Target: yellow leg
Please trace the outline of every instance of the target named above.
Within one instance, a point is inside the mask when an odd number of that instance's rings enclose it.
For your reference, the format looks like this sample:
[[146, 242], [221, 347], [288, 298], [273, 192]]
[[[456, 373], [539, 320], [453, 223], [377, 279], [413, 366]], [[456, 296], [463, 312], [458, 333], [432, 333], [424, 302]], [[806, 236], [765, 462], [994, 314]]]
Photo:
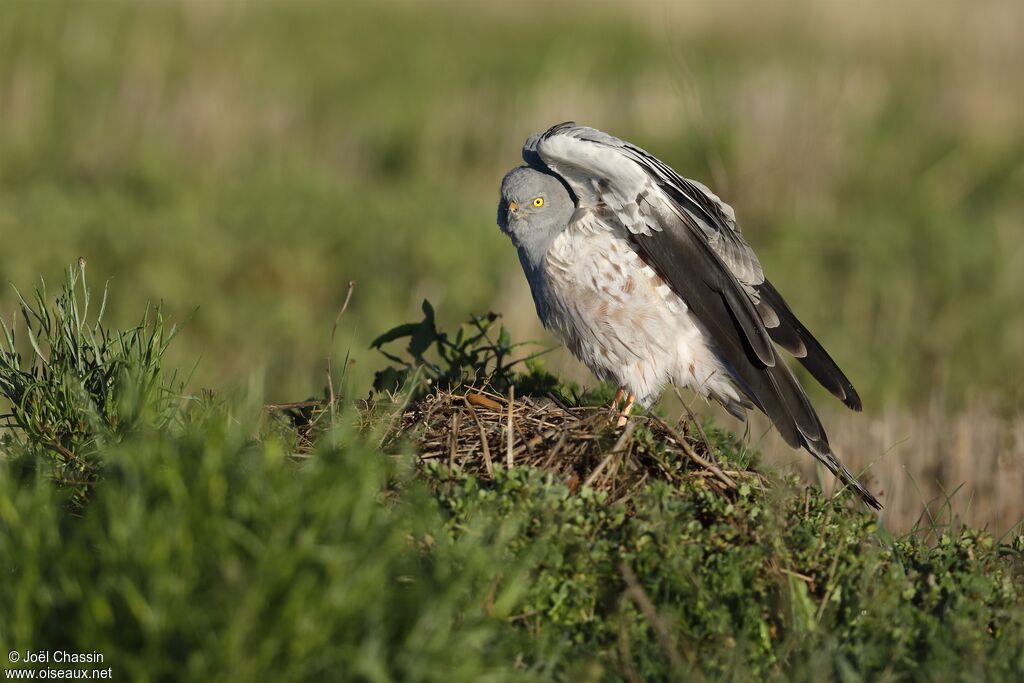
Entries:
[[611, 406], [613, 410], [617, 409], [621, 401], [626, 390], [624, 386], [619, 386], [614, 396]]
[[624, 405], [620, 414], [617, 426], [621, 427], [625, 425], [629, 414], [636, 400], [636, 396], [631, 392], [629, 392]]
[[619, 413], [619, 406], [627, 389], [623, 386], [619, 386], [612, 401], [608, 418], [606, 424], [611, 424]]

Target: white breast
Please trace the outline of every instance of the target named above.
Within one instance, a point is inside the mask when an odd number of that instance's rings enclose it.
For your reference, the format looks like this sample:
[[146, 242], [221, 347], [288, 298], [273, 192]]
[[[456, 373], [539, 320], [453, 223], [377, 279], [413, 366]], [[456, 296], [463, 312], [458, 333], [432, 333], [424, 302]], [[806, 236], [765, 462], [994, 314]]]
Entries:
[[707, 333], [689, 311], [685, 303], [633, 250], [627, 241], [600, 223], [575, 223], [555, 240], [544, 261], [543, 270], [532, 284], [539, 314], [545, 326], [557, 334], [577, 358], [601, 378], [632, 391], [644, 406], [656, 400], [667, 383], [674, 381], [694, 389], [703, 395], [735, 400], [740, 399], [733, 382], [709, 347]]

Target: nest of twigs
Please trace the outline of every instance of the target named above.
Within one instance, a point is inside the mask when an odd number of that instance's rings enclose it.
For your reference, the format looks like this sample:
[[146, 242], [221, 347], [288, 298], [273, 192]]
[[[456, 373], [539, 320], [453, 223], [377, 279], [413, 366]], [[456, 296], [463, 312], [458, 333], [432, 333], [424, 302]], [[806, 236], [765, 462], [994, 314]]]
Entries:
[[469, 390], [459, 394], [440, 390], [405, 408], [384, 446], [413, 442], [421, 462], [434, 461], [486, 481], [493, 478], [496, 468], [526, 466], [543, 469], [565, 482], [573, 492], [584, 486], [609, 493], [609, 500], [626, 500], [652, 479], [674, 483], [698, 478], [711, 490], [730, 496], [744, 480], [760, 486], [761, 478], [755, 471], [731, 469], [719, 463], [707, 438], [687, 421], [676, 426], [653, 414], [630, 416], [623, 427], [617, 426], [617, 414], [606, 408], [566, 406], [550, 398], [503, 396], [484, 390]]

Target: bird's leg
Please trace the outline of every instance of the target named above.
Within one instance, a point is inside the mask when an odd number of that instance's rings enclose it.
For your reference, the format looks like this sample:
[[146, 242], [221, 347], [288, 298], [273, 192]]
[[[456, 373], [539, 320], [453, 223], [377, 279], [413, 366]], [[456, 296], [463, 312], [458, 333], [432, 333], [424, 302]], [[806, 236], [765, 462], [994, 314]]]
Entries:
[[610, 424], [616, 417], [619, 413], [618, 409], [626, 390], [625, 386], [619, 386], [611, 403], [609, 414], [606, 424]]
[[619, 417], [617, 424], [618, 427], [622, 427], [626, 424], [628, 416], [635, 402], [636, 398], [635, 394], [629, 392]]
[[610, 407], [614, 410], [617, 409], [626, 391], [625, 386], [619, 386], [615, 394]]

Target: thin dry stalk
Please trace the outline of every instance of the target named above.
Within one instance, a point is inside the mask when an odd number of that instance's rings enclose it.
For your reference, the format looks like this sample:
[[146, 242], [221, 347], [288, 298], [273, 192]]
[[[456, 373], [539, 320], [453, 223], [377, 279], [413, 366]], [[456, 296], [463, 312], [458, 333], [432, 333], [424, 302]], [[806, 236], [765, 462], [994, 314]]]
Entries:
[[348, 288], [343, 304], [337, 314], [332, 328], [330, 341], [331, 347], [327, 359], [327, 364], [326, 371], [328, 383], [330, 401], [329, 406], [331, 417], [331, 423], [334, 424], [336, 399], [333, 378], [332, 360], [331, 356], [333, 352], [334, 345], [337, 329], [341, 318], [347, 309], [353, 293], [356, 283], [355, 281], [349, 281]]
[[[640, 584], [635, 573], [627, 563], [621, 562], [619, 568], [622, 576], [627, 586], [627, 593], [644, 615], [651, 628], [654, 632], [659, 644], [671, 663], [675, 671], [679, 672], [683, 670], [685, 664], [673, 643], [668, 629], [653, 603]], [[692, 653], [687, 653], [690, 664], [694, 663]], [[703, 676], [698, 679], [703, 681]]]
[[493, 476], [493, 466], [488, 443], [487, 437], [482, 424], [473, 406], [473, 404], [467, 397], [466, 404], [469, 411], [479, 431], [480, 439], [485, 470], [489, 477]]
[[699, 466], [710, 471], [727, 487], [731, 489], [735, 489], [736, 485], [734, 481], [712, 462], [698, 455], [683, 436], [678, 433], [675, 429], [661, 418], [655, 416], [654, 418], [676, 441], [683, 450], [685, 454]]
[[513, 417], [515, 396], [515, 385], [509, 387], [508, 414], [507, 437], [506, 466], [510, 468], [514, 465], [513, 451], [514, 435]]
[[638, 423], [639, 422], [633, 421], [628, 424], [612, 449], [584, 482], [584, 486], [589, 486], [593, 484], [596, 479], [614, 457], [624, 452], [623, 449], [628, 440], [632, 437]]

